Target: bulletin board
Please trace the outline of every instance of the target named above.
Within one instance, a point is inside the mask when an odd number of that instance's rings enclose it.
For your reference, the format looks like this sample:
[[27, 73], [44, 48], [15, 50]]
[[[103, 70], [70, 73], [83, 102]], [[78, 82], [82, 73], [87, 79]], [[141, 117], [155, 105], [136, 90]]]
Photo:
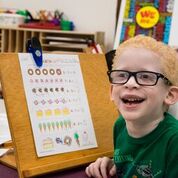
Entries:
[[149, 0], [150, 1], [142, 0], [144, 1], [136, 0], [122, 0], [121, 3], [120, 7], [118, 20], [116, 33], [114, 45], [114, 49], [116, 49], [117, 48], [119, 44], [128, 39], [139, 34], [142, 34], [153, 37], [159, 41], [163, 41], [163, 42], [172, 46], [178, 46], [178, 43], [176, 39], [178, 38], [176, 30], [178, 27], [177, 22], [176, 24], [178, 17], [178, 11], [177, 13], [176, 8], [178, 5], [178, 1], [156, 0], [155, 1]]
[[18, 54], [0, 54], [0, 73], [2, 84], [3, 94], [5, 102], [12, 139], [15, 150], [15, 159], [19, 175], [20, 178], [26, 177], [30, 177], [49, 173], [55, 171], [59, 171], [86, 164], [91, 162], [102, 156], [107, 156], [112, 157], [113, 152], [112, 133], [113, 124], [118, 116], [118, 112], [114, 105], [110, 100], [109, 92], [110, 88], [108, 79], [106, 74], [107, 68], [106, 61], [104, 55], [98, 54], [79, 54], [79, 58], [86, 91], [91, 114], [97, 141], [98, 147], [94, 148], [59, 154], [39, 158], [36, 153], [34, 143], [27, 105], [23, 84], [19, 62], [18, 58]]

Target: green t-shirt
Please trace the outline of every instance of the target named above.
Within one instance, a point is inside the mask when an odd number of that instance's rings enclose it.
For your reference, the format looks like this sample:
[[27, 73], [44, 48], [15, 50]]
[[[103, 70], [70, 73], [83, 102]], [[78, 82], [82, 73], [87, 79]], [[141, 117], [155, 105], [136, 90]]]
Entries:
[[117, 174], [118, 178], [178, 178], [178, 121], [172, 116], [168, 113], [165, 113], [164, 116], [165, 116], [164, 120], [160, 122], [156, 129], [147, 135], [141, 138], [134, 138], [128, 135], [126, 127], [125, 122], [121, 115], [114, 125], [114, 161], [116, 165], [117, 169]]

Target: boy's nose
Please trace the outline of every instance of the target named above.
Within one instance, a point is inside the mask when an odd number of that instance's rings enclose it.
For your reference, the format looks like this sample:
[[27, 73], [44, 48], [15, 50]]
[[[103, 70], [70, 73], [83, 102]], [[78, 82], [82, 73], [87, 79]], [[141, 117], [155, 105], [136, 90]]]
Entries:
[[125, 85], [125, 86], [129, 88], [134, 88], [132, 87], [136, 88], [134, 87], [139, 87], [139, 85], [136, 81], [135, 77], [133, 76], [131, 76]]

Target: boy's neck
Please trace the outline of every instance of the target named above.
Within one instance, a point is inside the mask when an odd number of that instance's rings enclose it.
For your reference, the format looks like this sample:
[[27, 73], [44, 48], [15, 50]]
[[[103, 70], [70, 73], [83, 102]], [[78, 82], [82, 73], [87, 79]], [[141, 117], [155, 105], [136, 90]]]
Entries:
[[164, 118], [160, 118], [156, 120], [153, 120], [153, 121], [146, 124], [143, 124], [142, 122], [142, 124], [130, 121], [126, 121], [126, 127], [129, 135], [135, 138], [140, 138], [148, 134], [156, 128], [163, 119]]

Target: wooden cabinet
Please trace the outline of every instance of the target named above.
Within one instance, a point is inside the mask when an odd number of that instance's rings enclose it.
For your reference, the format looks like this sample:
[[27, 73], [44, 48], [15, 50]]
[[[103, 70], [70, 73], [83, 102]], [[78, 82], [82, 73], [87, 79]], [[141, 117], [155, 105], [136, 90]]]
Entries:
[[66, 31], [54, 30], [32, 29], [26, 28], [4, 27], [0, 27], [0, 52], [26, 52], [26, 44], [27, 40], [34, 36], [39, 38], [42, 48], [44, 52], [55, 51], [67, 51], [82, 52], [88, 45], [91, 41], [95, 41], [97, 43], [104, 46], [104, 32], [88, 33], [82, 33], [75, 31]]

